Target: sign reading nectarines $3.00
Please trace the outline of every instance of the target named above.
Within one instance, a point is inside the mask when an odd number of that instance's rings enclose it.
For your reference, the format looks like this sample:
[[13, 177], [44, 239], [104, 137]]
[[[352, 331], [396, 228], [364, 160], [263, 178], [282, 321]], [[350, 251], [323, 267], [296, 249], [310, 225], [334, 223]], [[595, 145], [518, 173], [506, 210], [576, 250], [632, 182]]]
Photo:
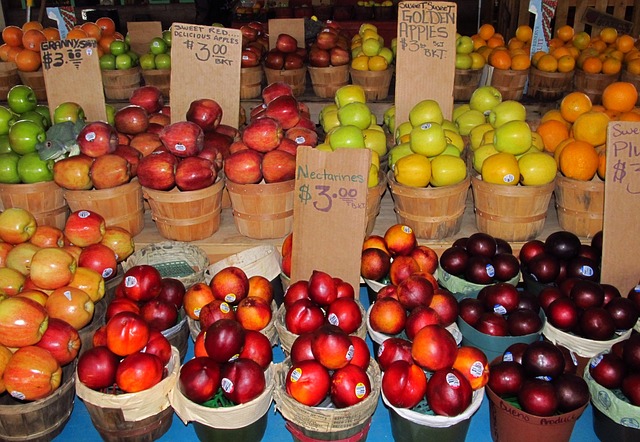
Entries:
[[218, 102], [223, 110], [222, 123], [238, 128], [239, 119], [240, 99], [240, 78], [242, 43], [241, 30], [179, 23], [172, 23], [172, 28], [170, 101], [172, 122], [184, 121], [191, 102], [203, 98], [209, 98]]

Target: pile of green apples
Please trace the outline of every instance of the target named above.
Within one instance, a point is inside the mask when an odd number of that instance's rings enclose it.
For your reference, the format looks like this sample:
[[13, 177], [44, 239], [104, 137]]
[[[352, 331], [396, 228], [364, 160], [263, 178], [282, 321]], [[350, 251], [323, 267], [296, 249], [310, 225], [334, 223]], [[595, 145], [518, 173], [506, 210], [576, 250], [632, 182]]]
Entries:
[[371, 111], [366, 102], [365, 90], [359, 85], [346, 85], [337, 90], [335, 96], [335, 104], [328, 104], [321, 111], [319, 115], [319, 122], [326, 135], [323, 143], [319, 144], [316, 148], [321, 150], [332, 151], [341, 148], [370, 148], [372, 162], [369, 173], [368, 186], [375, 187], [378, 183], [378, 173], [380, 166], [380, 157], [387, 155], [387, 138], [383, 128], [377, 124], [376, 116]]
[[139, 56], [130, 49], [129, 36], [127, 35], [124, 40], [115, 40], [110, 43], [109, 48], [109, 52], [102, 55], [99, 60], [101, 70], [126, 70], [139, 66]]
[[150, 42], [148, 52], [140, 56], [139, 63], [142, 70], [167, 70], [171, 68], [171, 48], [172, 34], [170, 29], [169, 29], [162, 32], [162, 37], [154, 37]]
[[486, 63], [484, 56], [474, 50], [474, 43], [471, 37], [457, 33], [455, 45], [456, 49], [455, 68], [462, 70], [467, 70], [471, 69], [474, 70], [483, 68]]

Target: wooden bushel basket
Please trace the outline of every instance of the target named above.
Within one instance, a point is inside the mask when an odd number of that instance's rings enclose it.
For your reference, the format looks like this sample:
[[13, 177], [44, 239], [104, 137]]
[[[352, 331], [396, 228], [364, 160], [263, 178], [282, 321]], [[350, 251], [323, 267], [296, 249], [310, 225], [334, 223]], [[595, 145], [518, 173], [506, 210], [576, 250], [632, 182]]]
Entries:
[[592, 237], [603, 228], [604, 206], [604, 182], [597, 175], [590, 181], [583, 181], [571, 179], [558, 174], [556, 178], [555, 198], [558, 221], [561, 228], [582, 237]]
[[37, 100], [42, 101], [46, 101], [47, 97], [45, 84], [43, 71], [41, 67], [39, 70], [32, 72], [26, 72], [18, 71], [19, 76], [22, 84], [26, 85], [32, 88], [36, 96]]
[[161, 92], [165, 100], [169, 100], [170, 89], [171, 69], [150, 69], [148, 70], [142, 70], [141, 72], [145, 85], [157, 87]]
[[379, 170], [378, 177], [379, 181], [377, 186], [368, 188], [366, 206], [366, 215], [367, 221], [365, 233], [365, 236], [370, 236], [375, 226], [376, 219], [380, 211], [381, 200], [386, 190], [387, 184], [386, 174]]
[[32, 213], [36, 219], [38, 225], [48, 225], [63, 229], [65, 225], [69, 212], [69, 208], [64, 197], [64, 190], [53, 181], [30, 184], [0, 184], [0, 210], [16, 207], [25, 209]]
[[285, 70], [277, 70], [264, 67], [264, 71], [266, 78], [268, 84], [279, 82], [283, 82], [288, 84], [291, 86], [294, 96], [298, 96], [304, 93], [306, 86], [306, 78], [307, 68], [303, 67], [299, 69]]
[[313, 88], [315, 95], [321, 98], [333, 98], [337, 90], [349, 82], [349, 65], [345, 65], [341, 66], [319, 67], [308, 67]]
[[293, 230], [293, 212], [294, 180], [278, 183], [262, 184], [237, 184], [227, 180], [226, 184], [232, 204], [234, 222], [239, 233], [250, 238], [261, 239], [284, 237]]
[[422, 188], [409, 187], [398, 183], [395, 179], [393, 171], [389, 171], [387, 177], [393, 198], [397, 221], [410, 227], [418, 238], [431, 239], [440, 239], [454, 236], [460, 229], [465, 209], [470, 180], [468, 176], [462, 182], [450, 186]]
[[456, 69], [454, 79], [454, 100], [459, 101], [469, 101], [473, 93], [479, 86], [483, 70], [481, 69]]
[[574, 71], [566, 72], [545, 72], [531, 66], [529, 76], [529, 81], [527, 95], [541, 101], [554, 101], [560, 99], [564, 94], [572, 89], [573, 83]]
[[127, 230], [134, 236], [141, 232], [144, 227], [144, 205], [142, 189], [136, 177], [135, 178], [128, 183], [112, 188], [81, 191], [65, 191], [64, 196], [69, 206], [72, 211], [83, 210], [89, 210], [102, 215], [107, 226], [118, 226]]
[[527, 241], [537, 237], [544, 227], [549, 204], [555, 185], [555, 181], [541, 186], [515, 186], [486, 183], [480, 178], [475, 176], [471, 178], [474, 202], [476, 225], [479, 231], [510, 241]]
[[75, 392], [75, 383], [74, 374], [76, 363], [75, 361], [63, 366], [62, 382], [58, 389], [46, 398], [31, 402], [18, 401], [5, 392], [0, 398], [0, 440], [7, 441], [14, 441], [47, 442], [52, 440], [61, 433], [71, 414], [74, 406]]
[[160, 191], [147, 188], [143, 188], [143, 194], [151, 207], [152, 215], [161, 236], [168, 239], [182, 241], [192, 241], [207, 238], [218, 230], [220, 223], [222, 192], [225, 180], [219, 179], [215, 184], [203, 189], [182, 192], [176, 188], [170, 191]]
[[386, 99], [389, 93], [389, 89], [393, 75], [394, 69], [391, 65], [385, 71], [361, 71], [350, 68], [350, 75], [353, 84], [359, 85], [364, 89], [367, 101], [373, 101]]
[[[620, 81], [632, 83], [632, 84], [637, 88], [635, 89], [640, 91], [640, 75], [635, 74], [631, 73], [624, 69], [621, 73], [620, 77]], [[636, 106], [640, 105], [640, 93], [636, 102]]]
[[141, 71], [140, 67], [134, 67], [134, 68], [122, 70], [105, 70], [101, 71], [105, 96], [107, 99], [114, 100], [128, 100], [133, 92], [141, 85]]
[[523, 97], [524, 89], [529, 74], [529, 70], [524, 70], [498, 69], [494, 68], [491, 79], [491, 85], [501, 92], [503, 100], [519, 100]]
[[612, 83], [618, 81], [619, 73], [613, 74], [605, 74], [599, 73], [597, 74], [587, 73], [580, 69], [576, 69], [574, 77], [574, 88], [579, 91], [584, 92], [591, 100], [593, 104], [601, 104], [602, 100], [602, 93], [607, 86]]
[[3, 101], [7, 99], [6, 98], [8, 91], [14, 86], [20, 83], [20, 78], [18, 74], [17, 66], [11, 62], [0, 62], [0, 97]]
[[264, 74], [262, 66], [255, 66], [257, 67], [241, 68], [240, 98], [241, 99], [250, 99], [259, 97], [261, 93]]

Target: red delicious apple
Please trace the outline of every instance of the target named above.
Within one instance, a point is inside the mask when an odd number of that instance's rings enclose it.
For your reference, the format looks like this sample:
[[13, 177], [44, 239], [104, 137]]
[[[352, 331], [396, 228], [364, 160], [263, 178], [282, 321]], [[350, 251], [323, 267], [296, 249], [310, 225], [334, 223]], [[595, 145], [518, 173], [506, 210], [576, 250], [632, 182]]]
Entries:
[[114, 127], [104, 122], [98, 121], [86, 124], [77, 136], [77, 142], [81, 153], [90, 157], [95, 158], [107, 154], [113, 153], [118, 145], [118, 136]]
[[262, 174], [266, 183], [274, 183], [288, 181], [295, 178], [296, 164], [296, 160], [295, 156], [283, 150], [276, 149], [265, 153], [262, 159]]
[[212, 399], [220, 387], [221, 376], [220, 373], [220, 364], [211, 358], [207, 357], [196, 357], [184, 363], [181, 368], [178, 383], [178, 387], [181, 393], [190, 400], [196, 403], [200, 404]]
[[164, 146], [160, 138], [159, 133], [153, 133], [148, 131], [146, 132], [140, 133], [133, 136], [130, 141], [129, 146], [140, 152], [141, 156], [143, 157], [147, 156], [158, 149]]
[[349, 52], [344, 48], [339, 47], [335, 47], [330, 50], [330, 64], [333, 66], [341, 66], [349, 64], [350, 58]]
[[283, 69], [284, 65], [284, 58], [285, 54], [275, 48], [273, 48], [265, 55], [264, 66], [269, 69], [279, 70]]
[[284, 69], [286, 70], [301, 69], [304, 65], [304, 56], [297, 53], [290, 53], [285, 55], [284, 64]]
[[134, 90], [129, 100], [132, 105], [137, 105], [142, 107], [150, 114], [152, 114], [160, 111], [164, 105], [164, 99], [162, 93], [157, 87], [150, 85], [145, 85]]
[[292, 96], [293, 94], [291, 86], [289, 84], [282, 82], [276, 82], [270, 84], [263, 89], [261, 94], [265, 105], [267, 105], [276, 98], [284, 95], [288, 95]]
[[129, 135], [133, 135], [144, 132], [146, 131], [149, 124], [149, 117], [147, 112], [143, 107], [136, 105], [129, 105], [117, 110], [114, 119], [115, 127], [118, 132]]
[[301, 127], [294, 127], [286, 131], [285, 138], [291, 139], [298, 145], [306, 145], [314, 147], [318, 145], [318, 138], [317, 133], [313, 130], [307, 128]]
[[277, 121], [284, 131], [293, 127], [299, 122], [300, 116], [297, 99], [290, 95], [282, 95], [272, 100], [267, 106], [263, 115]]
[[175, 178], [176, 185], [181, 191], [198, 190], [211, 186], [215, 181], [217, 177], [217, 172], [213, 163], [207, 159], [198, 157], [188, 157], [183, 159], [176, 165]]
[[223, 115], [222, 107], [213, 99], [204, 98], [192, 101], [186, 115], [186, 120], [197, 124], [204, 131], [214, 131], [219, 125]]
[[104, 154], [94, 160], [91, 166], [90, 171], [91, 178], [95, 189], [104, 189], [113, 188], [128, 183], [131, 177], [129, 162], [120, 155], [112, 154]]
[[242, 137], [242, 141], [249, 147], [259, 152], [266, 152], [277, 148], [283, 136], [282, 128], [279, 122], [271, 118], [265, 118], [267, 117], [254, 120], [245, 128]]
[[53, 168], [53, 175], [55, 183], [64, 189], [73, 190], [90, 190], [93, 186], [90, 175], [90, 168], [94, 158], [81, 154], [63, 158], [55, 162]]
[[296, 51], [298, 44], [297, 40], [289, 34], [283, 34], [279, 34], [276, 40], [276, 49], [284, 53], [292, 53]]
[[47, 329], [39, 341], [36, 345], [49, 351], [62, 367], [75, 359], [79, 352], [81, 343], [79, 335], [75, 328], [65, 321], [55, 318], [49, 318]]
[[258, 152], [252, 149], [246, 149], [232, 154], [224, 161], [224, 172], [227, 179], [237, 184], [258, 184], [263, 178], [261, 167], [262, 159], [262, 155]]
[[159, 136], [164, 146], [172, 153], [178, 157], [187, 157], [196, 155], [202, 150], [204, 141], [204, 134], [200, 126], [195, 123], [188, 121], [181, 121], [164, 127]]
[[309, 52], [309, 65], [313, 67], [324, 68], [331, 66], [330, 53], [328, 50], [317, 47], [313, 47]]
[[174, 155], [167, 151], [156, 151], [141, 159], [138, 166], [137, 175], [140, 184], [144, 187], [156, 190], [171, 190], [175, 185], [175, 170], [177, 166], [178, 160]]
[[113, 154], [120, 156], [126, 160], [129, 164], [129, 169], [130, 177], [135, 177], [137, 174], [137, 168], [140, 160], [142, 156], [141, 152], [133, 147], [126, 145], [119, 144]]
[[78, 266], [92, 269], [99, 274], [106, 280], [110, 279], [116, 275], [117, 271], [117, 261], [115, 253], [112, 249], [102, 243], [98, 243], [85, 247], [80, 254], [78, 261]]
[[241, 68], [247, 68], [259, 66], [260, 62], [260, 56], [256, 52], [256, 51], [249, 48], [242, 50], [241, 59]]

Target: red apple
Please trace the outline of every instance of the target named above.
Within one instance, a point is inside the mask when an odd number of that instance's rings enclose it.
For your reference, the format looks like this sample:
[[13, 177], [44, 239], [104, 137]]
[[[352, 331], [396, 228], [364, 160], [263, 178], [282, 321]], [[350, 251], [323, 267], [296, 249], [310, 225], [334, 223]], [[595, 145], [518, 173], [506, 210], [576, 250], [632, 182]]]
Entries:
[[93, 162], [93, 158], [81, 154], [67, 157], [59, 160], [54, 163], [53, 172], [54, 181], [61, 187], [68, 190], [90, 190], [93, 186], [90, 174], [90, 168]]
[[73, 244], [80, 247], [85, 247], [89, 245], [99, 243], [103, 236], [106, 228], [104, 218], [98, 213], [88, 210], [78, 210], [70, 214], [65, 224], [64, 233], [67, 239]]
[[117, 131], [129, 135], [133, 135], [144, 132], [146, 131], [149, 124], [149, 117], [147, 112], [143, 107], [136, 105], [128, 105], [116, 111], [114, 123]]
[[47, 329], [39, 341], [36, 345], [49, 351], [61, 366], [68, 364], [75, 359], [79, 352], [81, 343], [78, 332], [75, 328], [65, 321], [57, 318], [50, 318]]
[[35, 346], [26, 346], [17, 350], [9, 360], [5, 368], [3, 378], [7, 392], [16, 399], [24, 401], [33, 401], [41, 399], [51, 394], [60, 386], [62, 379], [62, 369], [54, 357], [45, 349]]
[[297, 40], [289, 34], [283, 34], [278, 35], [276, 42], [276, 48], [280, 51], [284, 53], [292, 53], [296, 51], [298, 44]]
[[131, 139], [129, 146], [139, 152], [142, 157], [148, 156], [150, 154], [160, 147], [163, 147], [162, 141], [160, 139], [159, 133], [145, 132], [134, 135]]
[[41, 338], [48, 326], [48, 314], [45, 308], [34, 300], [23, 297], [9, 297], [0, 301], [0, 344], [9, 347], [22, 347], [36, 344]]
[[256, 184], [262, 181], [263, 176], [261, 171], [262, 155], [256, 151], [251, 149], [247, 149], [232, 154], [224, 161], [224, 171], [226, 178], [235, 183], [240, 184]]
[[31, 271], [30, 276], [32, 281], [39, 287], [43, 289], [55, 289], [67, 285], [73, 278], [76, 271], [77, 262], [74, 257], [62, 248], [44, 248], [35, 253], [31, 261]]
[[223, 115], [222, 107], [213, 99], [204, 98], [192, 101], [186, 115], [186, 120], [194, 123], [201, 127], [204, 132], [213, 131], [218, 127]]
[[160, 111], [164, 105], [164, 99], [162, 93], [157, 87], [150, 85], [145, 85], [134, 90], [128, 101], [133, 105], [137, 105], [142, 107], [150, 114], [152, 114]]
[[50, 317], [64, 320], [78, 330], [89, 324], [93, 318], [95, 305], [87, 293], [80, 289], [69, 286], [63, 286], [51, 292], [45, 304], [45, 309]]
[[270, 84], [263, 89], [261, 95], [266, 106], [272, 101], [278, 97], [285, 95], [293, 95], [292, 89], [290, 85], [286, 83], [282, 82], [278, 82]]
[[265, 182], [268, 183], [284, 182], [295, 178], [296, 164], [295, 156], [282, 150], [277, 149], [265, 153], [262, 162], [262, 172]]
[[172, 189], [175, 185], [175, 170], [177, 166], [178, 160], [174, 155], [167, 151], [156, 151], [141, 159], [138, 166], [137, 175], [139, 182], [143, 187], [147, 187], [156, 190], [160, 190], [164, 191]]
[[341, 66], [349, 64], [350, 58], [349, 53], [346, 49], [339, 47], [335, 47], [330, 50], [330, 64], [333, 66]]
[[313, 130], [307, 128], [301, 127], [294, 127], [286, 131], [285, 138], [293, 140], [297, 145], [305, 145], [309, 146], [314, 147], [318, 144], [318, 138], [317, 133]]
[[187, 157], [196, 155], [202, 150], [204, 141], [204, 134], [201, 128], [198, 124], [188, 121], [181, 121], [164, 127], [159, 136], [163, 144], [170, 152], [179, 157]]
[[102, 121], [97, 121], [86, 124], [77, 136], [77, 142], [81, 153], [90, 157], [95, 158], [99, 157], [103, 155], [113, 153], [118, 145], [118, 136], [114, 127]]
[[249, 147], [259, 152], [266, 152], [277, 148], [283, 136], [282, 128], [279, 122], [271, 118], [259, 118], [261, 119], [254, 120], [245, 128], [242, 137], [242, 141]]
[[282, 95], [272, 100], [267, 106], [263, 115], [273, 119], [280, 123], [280, 126], [285, 130], [293, 127], [299, 122], [300, 116], [297, 99], [290, 95]]
[[90, 170], [91, 177], [93, 184], [96, 189], [102, 189], [113, 188], [128, 183], [131, 177], [129, 162], [120, 155], [112, 154], [104, 154], [94, 160]]
[[215, 181], [217, 177], [217, 172], [213, 163], [207, 159], [193, 156], [185, 158], [180, 161], [176, 167], [175, 176], [176, 185], [181, 191], [198, 190], [212, 185]]
[[284, 69], [286, 70], [301, 69], [304, 65], [304, 57], [296, 53], [285, 54], [284, 65]]

